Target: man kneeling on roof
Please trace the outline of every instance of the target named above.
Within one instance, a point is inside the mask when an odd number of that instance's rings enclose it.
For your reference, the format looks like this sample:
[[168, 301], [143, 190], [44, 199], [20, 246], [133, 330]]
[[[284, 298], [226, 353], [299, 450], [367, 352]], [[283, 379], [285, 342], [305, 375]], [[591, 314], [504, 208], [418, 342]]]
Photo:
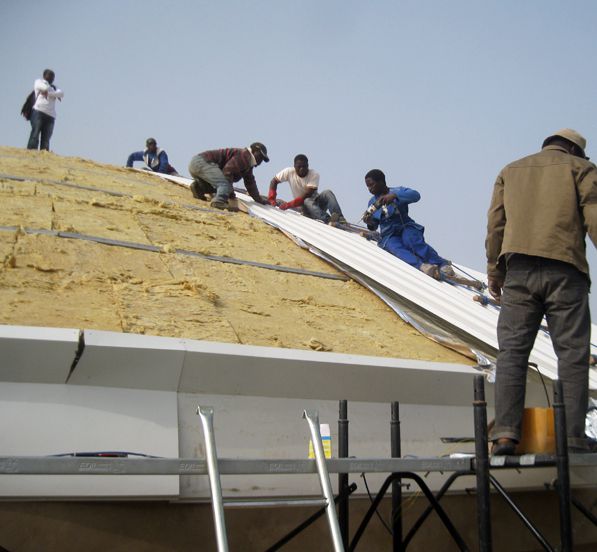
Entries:
[[219, 209], [234, 211], [239, 209], [229, 203], [229, 199], [234, 197], [233, 183], [243, 179], [247, 191], [254, 201], [261, 204], [268, 204], [260, 195], [253, 172], [253, 167], [258, 166], [264, 161], [269, 162], [266, 148], [262, 143], [254, 142], [247, 148], [229, 148], [205, 151], [194, 156], [190, 161], [189, 168], [193, 181], [190, 187], [193, 195], [196, 199], [206, 200], [206, 194], [216, 194], [209, 206]]
[[[294, 166], [286, 168], [276, 174], [271, 181], [268, 196], [268, 202], [273, 206], [277, 206], [283, 210], [302, 207], [302, 211], [305, 216], [325, 222], [342, 223], [346, 222], [334, 193], [328, 189], [318, 193], [319, 175], [315, 170], [309, 168], [308, 159], [305, 154], [298, 154], [294, 159]], [[276, 200], [278, 183], [288, 182], [294, 199], [291, 201], [278, 204]]]
[[127, 159], [126, 167], [132, 168], [135, 161], [143, 161], [147, 167], [154, 172], [179, 176], [175, 168], [169, 164], [169, 160], [166, 151], [157, 147], [157, 143], [155, 138], [148, 138], [146, 141], [146, 149], [143, 151], [132, 152]]
[[365, 176], [365, 182], [369, 191], [373, 196], [369, 201], [367, 210], [362, 219], [370, 230], [376, 230], [379, 226], [381, 238], [378, 243], [380, 247], [428, 275], [436, 279], [454, 276], [451, 262], [441, 257], [424, 239], [424, 227], [417, 223], [408, 216], [408, 204], [418, 202], [421, 195], [415, 190], [400, 186], [389, 188], [386, 183], [385, 175], [380, 169], [372, 169]]

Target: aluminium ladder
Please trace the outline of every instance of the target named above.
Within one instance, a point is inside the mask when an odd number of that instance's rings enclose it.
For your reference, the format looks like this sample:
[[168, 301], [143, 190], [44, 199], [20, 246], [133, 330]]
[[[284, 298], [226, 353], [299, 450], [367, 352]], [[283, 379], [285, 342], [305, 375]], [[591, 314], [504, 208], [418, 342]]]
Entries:
[[[225, 502], [222, 497], [220, 475], [215, 440], [215, 433], [213, 423], [214, 408], [205, 406], [197, 406], [197, 414], [200, 416], [204, 434], [206, 449], [206, 456], [214, 521], [218, 552], [229, 552], [224, 513], [224, 506]], [[317, 410], [305, 410], [302, 417], [307, 420], [311, 436], [319, 479], [324, 499], [311, 502], [315, 504], [324, 504], [335, 552], [345, 552], [335, 506], [335, 502], [320, 434], [319, 415]], [[279, 501], [274, 501], [270, 503], [279, 503]], [[305, 503], [304, 499], [301, 504]]]

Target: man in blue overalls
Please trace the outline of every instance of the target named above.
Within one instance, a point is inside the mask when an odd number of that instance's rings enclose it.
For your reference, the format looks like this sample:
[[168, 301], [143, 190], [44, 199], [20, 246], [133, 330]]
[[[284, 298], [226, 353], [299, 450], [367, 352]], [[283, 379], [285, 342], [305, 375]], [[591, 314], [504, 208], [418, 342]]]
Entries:
[[369, 191], [374, 196], [369, 200], [367, 212], [362, 219], [370, 230], [376, 230], [379, 226], [381, 238], [378, 243], [380, 247], [428, 275], [439, 280], [443, 276], [454, 276], [450, 261], [441, 257], [424, 239], [424, 228], [408, 216], [408, 205], [419, 201], [421, 195], [415, 190], [404, 187], [397, 187], [389, 188], [386, 183], [385, 175], [380, 169], [374, 169], [365, 174], [365, 183]]

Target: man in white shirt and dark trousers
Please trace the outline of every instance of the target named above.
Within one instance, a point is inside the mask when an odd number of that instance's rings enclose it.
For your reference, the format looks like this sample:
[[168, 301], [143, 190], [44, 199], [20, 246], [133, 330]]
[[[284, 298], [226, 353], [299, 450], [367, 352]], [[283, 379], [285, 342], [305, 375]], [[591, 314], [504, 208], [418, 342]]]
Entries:
[[[326, 222], [338, 222], [342, 223], [346, 222], [334, 193], [330, 190], [325, 190], [318, 194], [319, 174], [308, 167], [308, 158], [303, 154], [298, 154], [294, 159], [294, 166], [282, 170], [271, 180], [268, 196], [268, 202], [273, 206], [277, 206], [283, 210], [290, 208], [302, 207], [304, 216]], [[278, 205], [276, 200], [277, 192], [277, 185], [282, 182], [288, 182], [294, 199], [288, 202], [284, 202]]]
[[33, 106], [30, 120], [32, 128], [27, 147], [29, 149], [49, 150], [50, 139], [52, 135], [56, 116], [55, 104], [57, 99], [61, 101], [65, 93], [52, 84], [56, 75], [49, 69], [44, 70], [42, 79], [36, 79], [34, 84], [35, 102]]

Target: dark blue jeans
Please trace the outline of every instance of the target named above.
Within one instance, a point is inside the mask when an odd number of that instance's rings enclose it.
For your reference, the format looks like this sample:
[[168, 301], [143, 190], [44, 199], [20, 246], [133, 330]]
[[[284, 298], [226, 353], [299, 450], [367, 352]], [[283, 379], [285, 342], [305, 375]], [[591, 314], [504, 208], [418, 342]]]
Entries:
[[34, 109], [32, 112], [30, 121], [32, 128], [27, 147], [28, 149], [32, 149], [49, 150], [50, 139], [53, 132], [55, 120], [53, 117]]
[[312, 196], [305, 199], [303, 206], [303, 213], [308, 217], [328, 223], [330, 219], [330, 215], [326, 214], [328, 210], [331, 214], [338, 214], [339, 216], [343, 216], [341, 209], [334, 193], [330, 190], [323, 190], [321, 193], [315, 192]]
[[544, 315], [558, 361], [558, 378], [562, 381], [569, 445], [581, 448], [586, 447], [585, 430], [585, 421], [588, 404], [590, 337], [590, 317], [588, 299], [589, 284], [587, 276], [569, 263], [538, 257], [515, 254], [508, 259], [506, 276], [502, 297], [497, 332], [499, 351], [497, 358], [495, 390], [495, 423], [490, 439], [507, 438], [519, 441], [523, 414], [528, 359]]

